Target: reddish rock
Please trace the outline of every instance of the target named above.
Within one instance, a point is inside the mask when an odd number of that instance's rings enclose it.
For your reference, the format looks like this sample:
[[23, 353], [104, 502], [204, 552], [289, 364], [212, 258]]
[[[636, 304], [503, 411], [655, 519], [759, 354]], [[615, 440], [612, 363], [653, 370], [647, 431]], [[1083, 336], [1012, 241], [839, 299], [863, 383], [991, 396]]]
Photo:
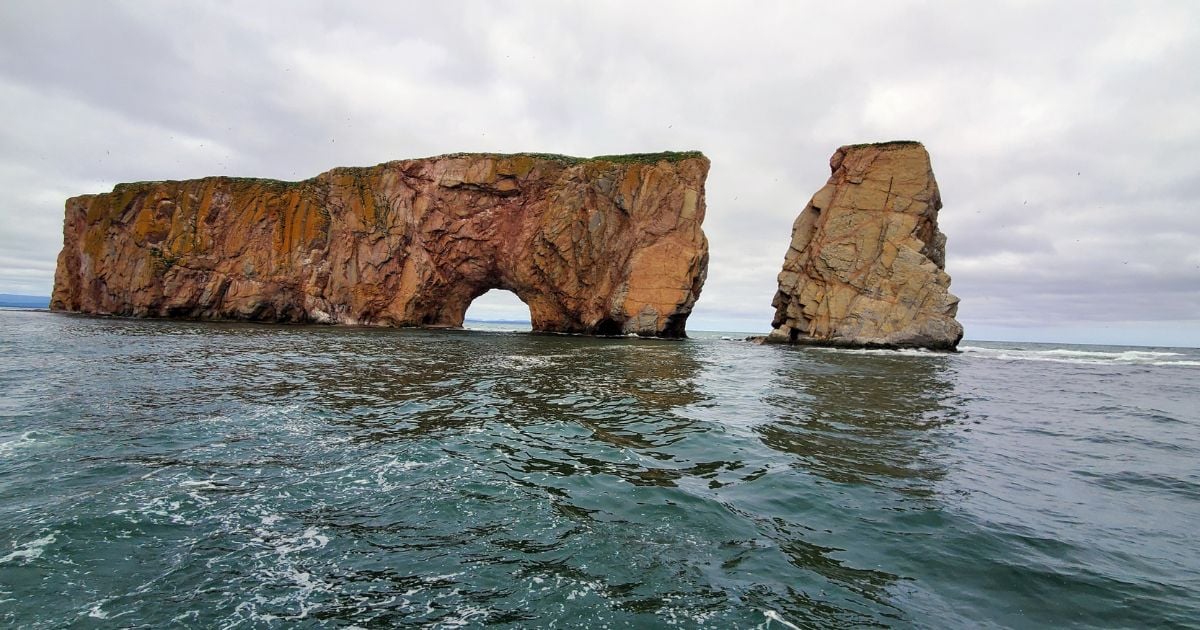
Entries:
[[534, 331], [680, 337], [705, 278], [709, 253], [701, 226], [705, 210], [704, 184], [710, 161], [698, 152], [580, 158], [532, 154], [463, 154], [391, 162], [368, 168], [339, 168], [302, 182], [216, 177], [195, 180], [119, 184], [111, 193], [78, 196], [67, 201], [63, 249], [59, 257], [51, 309], [128, 316], [399, 326], [461, 326], [470, 301], [492, 288], [511, 290], [529, 306]]

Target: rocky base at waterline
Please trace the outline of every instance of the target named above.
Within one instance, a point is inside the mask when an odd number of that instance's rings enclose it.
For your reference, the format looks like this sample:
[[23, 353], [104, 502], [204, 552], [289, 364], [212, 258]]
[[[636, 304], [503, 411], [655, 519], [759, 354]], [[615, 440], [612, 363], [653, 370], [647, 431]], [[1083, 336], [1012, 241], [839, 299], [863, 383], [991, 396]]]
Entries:
[[893, 142], [877, 144], [843, 146], [830, 159], [832, 174], [825, 186], [814, 195], [793, 225], [792, 238], [778, 281], [772, 332], [761, 342], [803, 344], [831, 347], [954, 350], [964, 333], [955, 318], [959, 299], [949, 293], [950, 278], [945, 271], [945, 235], [938, 230], [937, 216], [942, 204], [927, 150], [917, 142]]
[[698, 152], [576, 158], [539, 154], [461, 154], [390, 162], [367, 168], [338, 168], [301, 182], [221, 177], [117, 185], [111, 193], [75, 197], [67, 201], [63, 250], [59, 256], [51, 308], [62, 311], [130, 316], [396, 326], [460, 327], [470, 302], [492, 288], [510, 290], [529, 306], [533, 330], [543, 332], [680, 337], [706, 277], [709, 247], [702, 229], [708, 159]]

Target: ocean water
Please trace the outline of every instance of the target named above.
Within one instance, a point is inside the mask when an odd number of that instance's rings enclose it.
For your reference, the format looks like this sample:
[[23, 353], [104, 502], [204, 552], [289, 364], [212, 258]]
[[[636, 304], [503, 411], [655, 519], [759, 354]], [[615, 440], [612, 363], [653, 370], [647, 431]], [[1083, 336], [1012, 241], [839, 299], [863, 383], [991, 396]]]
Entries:
[[1056, 346], [967, 342], [959, 355], [759, 347], [716, 332], [680, 342], [530, 335], [509, 332], [389, 330], [98, 319], [28, 311], [0, 311], [0, 625], [7, 627], [711, 627], [715, 628], [932, 627], [1199, 627], [1200, 615], [1200, 351], [1193, 349]]

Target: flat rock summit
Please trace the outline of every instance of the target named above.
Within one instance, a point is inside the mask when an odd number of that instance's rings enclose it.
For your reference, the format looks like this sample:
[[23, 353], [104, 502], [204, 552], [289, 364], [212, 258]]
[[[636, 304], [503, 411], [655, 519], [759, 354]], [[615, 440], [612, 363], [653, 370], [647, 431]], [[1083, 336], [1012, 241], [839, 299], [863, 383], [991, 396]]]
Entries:
[[470, 302], [491, 288], [510, 290], [529, 306], [534, 331], [680, 338], [707, 274], [708, 244], [701, 227], [705, 212], [705, 182], [710, 160], [696, 152], [576, 158], [537, 154], [461, 154], [390, 162], [367, 168], [338, 168], [301, 182], [221, 177], [117, 185], [110, 193], [74, 197], [67, 201], [63, 248], [59, 256], [51, 308], [90, 314], [394, 326], [460, 327]]
[[795, 220], [773, 304], [776, 313], [767, 342], [853, 347], [954, 349], [963, 336], [963, 328], [955, 319], [959, 299], [949, 293], [950, 278], [944, 270], [946, 237], [938, 229], [937, 216], [942, 203], [926, 149], [918, 142], [890, 142], [878, 144], [841, 146], [830, 159], [832, 175]]

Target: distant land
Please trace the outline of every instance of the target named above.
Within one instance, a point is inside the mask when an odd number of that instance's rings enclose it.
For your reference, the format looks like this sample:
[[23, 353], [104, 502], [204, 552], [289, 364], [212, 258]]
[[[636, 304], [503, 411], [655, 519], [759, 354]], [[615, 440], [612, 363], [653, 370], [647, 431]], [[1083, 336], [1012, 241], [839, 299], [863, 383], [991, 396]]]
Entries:
[[[44, 309], [49, 308], [50, 296], [35, 296], [0, 293], [0, 307], [13, 308], [35, 308]], [[532, 325], [529, 319], [476, 319], [472, 318], [464, 321], [469, 322], [495, 324], [515, 324]]]
[[39, 308], [44, 309], [49, 307], [50, 299], [48, 296], [35, 296], [11, 294], [4, 294], [0, 293], [0, 307], [19, 308]]
[[[0, 293], [0, 308], [33, 308], [44, 309], [49, 308], [50, 296], [35, 296]], [[475, 319], [471, 318], [464, 321], [477, 323], [500, 324], [515, 324], [532, 325], [529, 319]]]

